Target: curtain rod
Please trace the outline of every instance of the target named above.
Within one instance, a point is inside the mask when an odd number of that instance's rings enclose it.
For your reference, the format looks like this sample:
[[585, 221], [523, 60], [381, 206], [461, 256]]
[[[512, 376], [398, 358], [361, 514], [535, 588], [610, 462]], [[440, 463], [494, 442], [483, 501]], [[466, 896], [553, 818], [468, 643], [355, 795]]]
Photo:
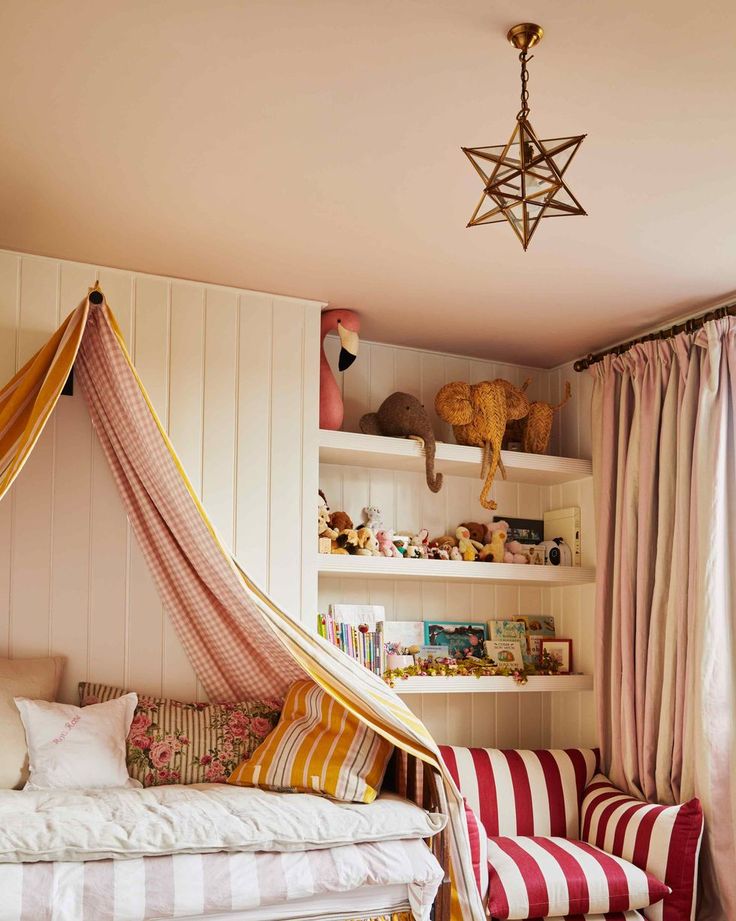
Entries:
[[587, 369], [593, 364], [600, 362], [607, 355], [612, 354], [621, 355], [636, 345], [645, 342], [672, 338], [684, 332], [691, 333], [699, 329], [706, 323], [710, 321], [736, 315], [736, 302], [709, 311], [701, 315], [689, 319], [683, 322], [625, 342], [594, 354], [592, 353], [576, 361], [573, 366], [576, 372], [581, 372]]

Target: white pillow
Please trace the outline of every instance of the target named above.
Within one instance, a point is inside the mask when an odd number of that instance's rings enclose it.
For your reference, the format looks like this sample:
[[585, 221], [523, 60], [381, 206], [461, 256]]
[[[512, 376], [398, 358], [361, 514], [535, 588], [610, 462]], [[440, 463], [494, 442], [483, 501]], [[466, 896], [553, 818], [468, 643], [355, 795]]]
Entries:
[[103, 703], [80, 708], [76, 706], [29, 699], [20, 697], [15, 699], [25, 730], [29, 756], [30, 777], [25, 789], [70, 789], [141, 786], [129, 778], [126, 762], [126, 740], [137, 703], [137, 694], [129, 693], [119, 698]]

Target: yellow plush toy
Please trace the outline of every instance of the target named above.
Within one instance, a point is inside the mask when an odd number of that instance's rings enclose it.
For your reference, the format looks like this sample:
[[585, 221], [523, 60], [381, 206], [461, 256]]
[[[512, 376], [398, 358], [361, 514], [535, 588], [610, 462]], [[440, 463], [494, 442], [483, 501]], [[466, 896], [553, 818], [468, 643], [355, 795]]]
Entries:
[[500, 562], [504, 562], [505, 547], [507, 532], [500, 528], [492, 531], [490, 535], [490, 542], [483, 547], [479, 554], [480, 561]]
[[481, 550], [483, 545], [479, 542], [471, 539], [469, 528], [460, 525], [456, 530], [456, 537], [458, 541], [458, 549], [463, 560], [466, 561], [473, 561], [477, 559], [479, 550]]

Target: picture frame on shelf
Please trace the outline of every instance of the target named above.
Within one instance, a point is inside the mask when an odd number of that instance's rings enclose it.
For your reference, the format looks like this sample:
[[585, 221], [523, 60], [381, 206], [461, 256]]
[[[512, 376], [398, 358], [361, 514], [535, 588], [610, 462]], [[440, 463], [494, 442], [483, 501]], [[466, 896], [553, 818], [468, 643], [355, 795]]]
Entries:
[[541, 655], [547, 654], [559, 662], [559, 668], [557, 673], [563, 675], [573, 673], [573, 643], [572, 639], [566, 638], [542, 638], [540, 642], [541, 650]]
[[471, 656], [484, 657], [484, 643], [487, 637], [486, 625], [482, 623], [437, 621], [425, 621], [425, 645], [440, 646], [448, 646], [450, 658], [463, 659]]
[[522, 544], [527, 545], [536, 545], [540, 543], [544, 540], [544, 521], [540, 519], [513, 518], [494, 515], [494, 522], [505, 521], [508, 525], [507, 542], [517, 541]]

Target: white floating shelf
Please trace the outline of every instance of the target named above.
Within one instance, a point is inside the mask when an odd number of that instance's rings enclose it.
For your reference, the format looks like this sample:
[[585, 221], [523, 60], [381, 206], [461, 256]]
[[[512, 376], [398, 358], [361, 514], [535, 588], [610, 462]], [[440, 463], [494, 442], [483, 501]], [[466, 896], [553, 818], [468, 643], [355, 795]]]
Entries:
[[565, 692], [591, 690], [593, 686], [593, 675], [561, 675], [559, 676], [531, 676], [525, 685], [519, 685], [513, 678], [497, 676], [476, 678], [471, 676], [448, 677], [444, 676], [432, 677], [413, 677], [395, 680], [395, 689], [400, 695], [419, 694], [496, 693]]
[[[320, 463], [406, 471], [424, 471], [424, 458], [421, 446], [415, 440], [327, 430], [319, 430], [319, 455]], [[503, 451], [502, 459], [506, 469], [507, 481], [549, 486], [573, 481], [592, 476], [592, 463], [588, 460]], [[479, 478], [481, 465], [481, 448], [438, 442], [436, 450], [436, 470], [448, 476], [462, 476]]]
[[337, 576], [341, 578], [383, 578], [407, 580], [423, 580], [436, 579], [445, 581], [492, 582], [499, 584], [520, 584], [529, 583], [542, 586], [553, 586], [583, 584], [595, 582], [595, 570], [590, 568], [456, 561], [445, 561], [332, 554], [317, 554], [317, 569], [320, 574]]

